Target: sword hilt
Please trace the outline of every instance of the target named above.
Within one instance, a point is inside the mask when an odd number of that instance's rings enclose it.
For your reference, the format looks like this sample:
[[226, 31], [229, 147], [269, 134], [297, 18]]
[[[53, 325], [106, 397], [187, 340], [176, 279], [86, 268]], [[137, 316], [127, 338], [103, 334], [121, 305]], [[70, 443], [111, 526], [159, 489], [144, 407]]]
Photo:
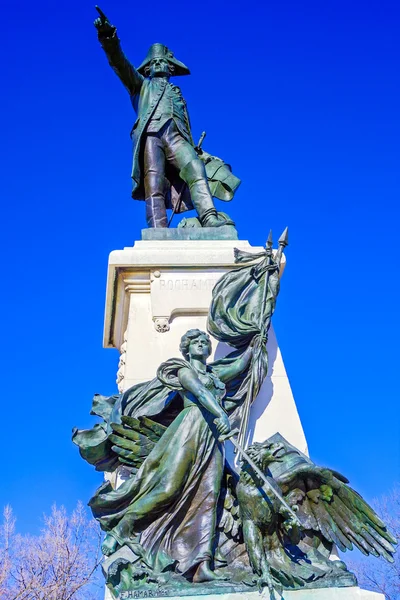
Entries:
[[202, 151], [201, 147], [205, 137], [206, 137], [206, 133], [207, 132], [203, 131], [200, 138], [198, 143], [195, 147], [195, 149], [197, 153], [201, 153]]

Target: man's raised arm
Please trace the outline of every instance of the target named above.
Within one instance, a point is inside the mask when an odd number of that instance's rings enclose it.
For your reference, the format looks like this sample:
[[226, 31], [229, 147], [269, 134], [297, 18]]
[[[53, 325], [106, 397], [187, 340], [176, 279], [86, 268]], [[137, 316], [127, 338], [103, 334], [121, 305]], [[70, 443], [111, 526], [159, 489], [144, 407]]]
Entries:
[[111, 24], [100, 8], [96, 5], [96, 9], [100, 16], [93, 22], [98, 32], [98, 38], [107, 56], [110, 65], [118, 76], [131, 95], [139, 94], [144, 79], [142, 75], [138, 73], [132, 64], [128, 60], [122, 51], [119, 39], [116, 32], [116, 27]]

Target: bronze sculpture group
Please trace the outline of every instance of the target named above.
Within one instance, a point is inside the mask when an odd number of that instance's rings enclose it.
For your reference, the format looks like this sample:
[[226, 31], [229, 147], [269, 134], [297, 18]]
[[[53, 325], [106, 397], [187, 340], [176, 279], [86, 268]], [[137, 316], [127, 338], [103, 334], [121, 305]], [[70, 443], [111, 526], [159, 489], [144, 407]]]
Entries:
[[[221, 277], [214, 289], [206, 328], [214, 338], [231, 346], [233, 351], [225, 357], [208, 364], [211, 348], [210, 334], [193, 328], [182, 337], [180, 348], [183, 358], [173, 358], [160, 365], [153, 380], [138, 384], [118, 396], [95, 396], [91, 412], [102, 419], [92, 430], [74, 430], [73, 437], [83, 458], [101, 472], [125, 472], [119, 487], [105, 481], [88, 503], [106, 535], [102, 548], [105, 556], [104, 569], [108, 586], [117, 598], [135, 589], [156, 596], [164, 585], [166, 595], [195, 594], [267, 588], [274, 599], [275, 590], [356, 585], [356, 581], [343, 562], [329, 560], [335, 544], [341, 551], [356, 549], [391, 561], [396, 541], [370, 506], [348, 486], [348, 480], [338, 472], [319, 467], [277, 433], [272, 438], [244, 449], [249, 411], [268, 371], [266, 344], [278, 293], [282, 253], [287, 243], [287, 229], [279, 240], [279, 249], [273, 254], [271, 234], [264, 252], [256, 254], [235, 250], [236, 268]], [[145, 198], [149, 227], [167, 227], [166, 208], [176, 190], [190, 195], [191, 201], [175, 195], [177, 212], [194, 205], [202, 227], [217, 227], [230, 221], [219, 215], [214, 208], [207, 174], [192, 141], [185, 103], [179, 90], [169, 83], [170, 74], [188, 74], [188, 69], [162, 44], [154, 44], [142, 65], [136, 71], [122, 54], [115, 31], [101, 11], [95, 24], [109, 61], [128, 89], [139, 118], [134, 127], [134, 197]], [[225, 459], [225, 443], [240, 429], [235, 445], [240, 450], [241, 464], [237, 473]], [[177, 167], [180, 183], [171, 174], [165, 183], [168, 167]]]

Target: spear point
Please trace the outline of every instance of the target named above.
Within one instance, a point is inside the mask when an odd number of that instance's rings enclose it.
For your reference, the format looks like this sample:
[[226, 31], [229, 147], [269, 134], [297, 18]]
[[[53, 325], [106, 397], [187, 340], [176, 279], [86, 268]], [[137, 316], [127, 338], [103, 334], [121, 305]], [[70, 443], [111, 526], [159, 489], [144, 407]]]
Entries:
[[270, 230], [266, 244], [267, 249], [268, 248], [272, 248], [273, 243], [272, 230]]
[[288, 245], [288, 227], [286, 227], [279, 239], [278, 242], [280, 246], [285, 247]]

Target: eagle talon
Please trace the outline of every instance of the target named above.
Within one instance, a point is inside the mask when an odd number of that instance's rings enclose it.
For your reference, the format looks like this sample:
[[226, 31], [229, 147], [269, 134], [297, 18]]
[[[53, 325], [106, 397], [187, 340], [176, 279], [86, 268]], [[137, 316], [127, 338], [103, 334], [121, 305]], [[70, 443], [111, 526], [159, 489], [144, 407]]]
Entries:
[[268, 575], [270, 574], [264, 574], [257, 579], [257, 583], [258, 589], [260, 594], [264, 596], [268, 589], [269, 595], [270, 600], [275, 600], [275, 589], [270, 576]]

